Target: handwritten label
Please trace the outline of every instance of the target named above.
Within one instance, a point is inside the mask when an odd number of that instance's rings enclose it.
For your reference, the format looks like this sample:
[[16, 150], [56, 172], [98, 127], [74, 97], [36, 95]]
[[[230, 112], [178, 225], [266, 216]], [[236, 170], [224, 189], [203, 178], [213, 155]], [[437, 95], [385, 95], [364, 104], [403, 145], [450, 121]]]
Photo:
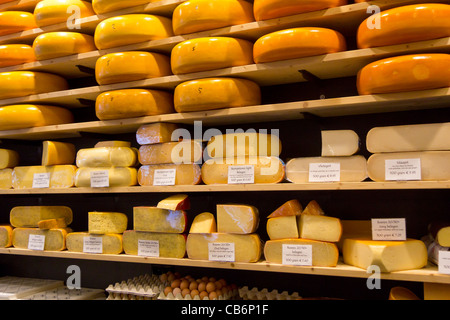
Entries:
[[176, 169], [156, 169], [154, 173], [153, 185], [158, 186], [162, 186], [175, 185], [176, 173]]
[[388, 241], [397, 240], [406, 240], [406, 222], [404, 218], [397, 219], [371, 219], [372, 225], [372, 240], [390, 240]]
[[229, 166], [228, 169], [228, 184], [253, 184], [254, 182], [254, 166], [252, 165], [246, 165], [242, 166]]
[[212, 243], [208, 243], [209, 256], [209, 260], [211, 261], [230, 262], [234, 262], [235, 260], [235, 244], [233, 243], [220, 243], [214, 242]]
[[99, 170], [97, 171], [92, 171], [90, 174], [90, 184], [92, 188], [96, 188], [109, 187], [109, 171], [107, 170]]
[[405, 159], [385, 160], [385, 179], [389, 181], [400, 181], [417, 180], [421, 180], [421, 163], [420, 158], [416, 159]]
[[309, 182], [340, 182], [340, 163], [310, 163], [309, 168]]
[[282, 264], [286, 265], [305, 266], [312, 266], [312, 245], [302, 245], [282, 244]]
[[141, 256], [154, 257], [158, 257], [160, 256], [159, 245], [159, 241], [155, 240], [138, 240], [138, 255]]
[[50, 186], [50, 174], [49, 172], [47, 173], [35, 173], [33, 176], [33, 181], [32, 188], [49, 188]]
[[45, 236], [43, 235], [30, 234], [29, 236], [28, 245], [28, 249], [33, 250], [43, 251], [44, 250], [45, 242]]
[[438, 272], [444, 274], [450, 274], [450, 251], [441, 251], [443, 250], [439, 251], [438, 261]]
[[95, 254], [99, 253], [99, 254], [103, 253], [102, 237], [96, 236], [87, 236], [83, 238], [83, 252], [86, 253], [95, 253]]

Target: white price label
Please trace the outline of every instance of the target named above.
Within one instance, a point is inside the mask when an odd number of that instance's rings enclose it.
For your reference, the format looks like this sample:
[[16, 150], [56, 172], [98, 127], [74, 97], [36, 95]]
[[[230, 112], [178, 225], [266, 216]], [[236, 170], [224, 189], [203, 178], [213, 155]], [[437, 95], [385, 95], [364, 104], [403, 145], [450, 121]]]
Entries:
[[372, 229], [372, 240], [381, 240], [392, 241], [399, 240], [403, 241], [406, 240], [406, 222], [404, 218], [400, 218], [398, 219], [371, 219]]
[[310, 163], [309, 168], [309, 182], [340, 182], [340, 163]]
[[209, 256], [209, 260], [211, 261], [230, 262], [234, 262], [235, 260], [235, 244], [233, 243], [216, 243], [212, 242], [214, 243], [208, 243]]
[[138, 255], [140, 256], [155, 257], [159, 257], [160, 253], [159, 252], [159, 241], [155, 240], [138, 240]]
[[107, 170], [99, 170], [97, 171], [92, 171], [90, 175], [90, 184], [92, 188], [96, 188], [109, 187], [109, 171]]
[[252, 165], [245, 165], [243, 166], [229, 166], [228, 169], [228, 184], [253, 184], [255, 180], [254, 177], [254, 166]]
[[32, 188], [49, 188], [50, 186], [50, 174], [49, 172], [47, 173], [38, 173], [34, 174]]
[[446, 274], [450, 274], [450, 251], [444, 251], [440, 250], [438, 254], [439, 254], [438, 259], [438, 272], [441, 273]]
[[403, 159], [385, 160], [385, 179], [389, 181], [402, 181], [417, 180], [421, 180], [421, 163], [420, 158], [416, 159]]
[[156, 186], [164, 186], [175, 185], [176, 177], [176, 169], [156, 169], [154, 173], [153, 185]]
[[95, 253], [95, 254], [99, 253], [99, 254], [103, 253], [102, 237], [96, 236], [87, 236], [83, 238], [83, 252], [86, 253]]
[[307, 266], [312, 266], [312, 245], [302, 245], [282, 244], [282, 265]]
[[44, 250], [45, 242], [45, 236], [43, 235], [30, 234], [29, 236], [28, 245], [28, 249], [33, 250], [43, 251]]

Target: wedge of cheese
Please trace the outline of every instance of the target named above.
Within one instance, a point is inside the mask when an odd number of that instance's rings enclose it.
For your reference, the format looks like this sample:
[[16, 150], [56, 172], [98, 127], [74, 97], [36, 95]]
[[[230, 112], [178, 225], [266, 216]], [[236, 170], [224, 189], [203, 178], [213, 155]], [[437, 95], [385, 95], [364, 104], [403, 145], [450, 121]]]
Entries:
[[179, 142], [169, 142], [157, 144], [144, 145], [139, 148], [139, 162], [144, 165], [163, 164], [167, 164], [171, 163], [178, 164], [198, 163], [202, 160], [203, 154], [203, 149], [202, 144], [194, 140], [184, 140]]
[[127, 216], [123, 213], [117, 212], [94, 212], [88, 212], [88, 232], [91, 234], [96, 234], [123, 233], [127, 228], [128, 220]]
[[192, 221], [189, 233], [216, 233], [217, 231], [217, 225], [216, 220], [213, 214], [209, 212], [202, 212], [204, 213], [197, 214]]
[[75, 162], [76, 154], [76, 148], [74, 144], [65, 142], [54, 141], [50, 141], [46, 140], [48, 141], [43, 141], [43, 145], [42, 158], [41, 164], [44, 166], [59, 165], [70, 165]]
[[352, 130], [324, 130], [321, 132], [322, 146], [321, 157], [334, 156], [351, 156], [358, 152], [360, 148], [360, 139], [356, 132]]
[[49, 188], [69, 188], [74, 186], [74, 176], [77, 169], [75, 165], [55, 165], [53, 166], [18, 166], [14, 168], [12, 175], [12, 181], [14, 189], [24, 189], [33, 187], [33, 182], [35, 178], [35, 174], [49, 174]]
[[312, 252], [312, 266], [325, 267], [334, 267], [337, 265], [339, 257], [339, 252], [337, 247], [334, 243], [305, 239], [280, 239], [276, 240], [269, 240], [265, 242], [264, 249], [264, 256], [266, 261], [270, 263], [282, 264], [283, 260], [283, 245], [288, 245], [311, 246]]
[[0, 169], [11, 168], [13, 168], [19, 164], [19, 154], [17, 151], [8, 149], [0, 149]]
[[37, 3], [34, 10], [34, 15], [37, 27], [42, 27], [62, 23], [72, 23], [69, 25], [75, 25], [75, 19], [89, 17], [95, 15], [90, 2], [89, 1], [75, 0], [44, 0]]
[[33, 48], [35, 56], [37, 60], [44, 60], [67, 56], [88, 52], [97, 50], [96, 49], [93, 36], [76, 32], [49, 32], [38, 35], [33, 42]]
[[300, 238], [314, 240], [332, 242], [338, 242], [342, 234], [342, 225], [339, 218], [332, 217], [323, 215], [318, 215], [302, 214], [297, 217], [298, 234]]
[[302, 214], [315, 215], [323, 215], [325, 214], [323, 210], [316, 200], [311, 200], [302, 212]]
[[69, 228], [64, 228], [58, 229], [44, 230], [37, 228], [14, 228], [12, 235], [12, 243], [15, 248], [25, 249], [29, 249], [29, 241], [30, 235], [36, 235], [45, 237], [44, 247], [44, 251], [61, 251], [66, 249], [66, 240], [67, 234], [73, 231]]
[[139, 185], [144, 186], [150, 186], [154, 185], [155, 170], [175, 170], [175, 185], [198, 185], [201, 181], [201, 170], [198, 164], [193, 163], [191, 164], [171, 164], [149, 165], [144, 165], [139, 168], [138, 173], [138, 181]]
[[109, 91], [100, 94], [96, 99], [96, 107], [95, 105], [96, 116], [101, 120], [108, 120], [128, 118], [149, 116], [172, 113], [174, 112], [173, 105], [173, 97], [171, 93], [162, 90], [132, 89], [125, 89], [121, 90]]
[[253, 43], [247, 40], [229, 37], [202, 37], [180, 42], [172, 49], [171, 56], [171, 64], [172, 72], [176, 75], [204, 71], [220, 69], [230, 67], [253, 64]]
[[171, 210], [154, 207], [141, 206], [133, 208], [133, 226], [135, 231], [157, 232], [170, 233], [182, 233], [186, 231], [187, 227], [187, 213], [183, 210]]
[[415, 294], [409, 289], [404, 287], [397, 286], [392, 288], [391, 289], [389, 293], [389, 300], [420, 300], [418, 296]]
[[100, 171], [104, 172], [107, 171], [109, 187], [122, 187], [133, 186], [137, 184], [137, 169], [132, 167], [84, 167], [77, 169], [74, 175], [74, 185], [77, 187], [91, 187], [91, 177]]
[[301, 214], [303, 210], [303, 208], [301, 204], [298, 200], [294, 199], [286, 202], [270, 214], [267, 218], [271, 218], [285, 216], [295, 216]]
[[259, 225], [259, 212], [257, 208], [253, 206], [249, 205], [233, 204], [219, 204], [216, 206], [217, 224], [217, 231], [220, 233], [226, 233], [247, 234], [256, 232]]
[[8, 225], [0, 225], [0, 247], [4, 248], [12, 246], [12, 234], [13, 230], [12, 226]]
[[106, 141], [101, 141], [97, 142], [94, 146], [94, 148], [113, 147], [125, 147], [130, 148], [131, 146], [131, 142], [127, 141], [115, 140], [104, 140]]
[[167, 123], [157, 122], [159, 123], [154, 123], [143, 125], [139, 127], [136, 133], [136, 140], [139, 145], [147, 145], [151, 144], [164, 143], [174, 141], [172, 138], [172, 135], [175, 130], [179, 128], [178, 124], [172, 123]]
[[5, 11], [0, 13], [0, 36], [21, 32], [27, 30], [33, 29], [37, 27], [33, 14], [28, 12], [22, 11]]
[[35, 54], [34, 56], [34, 51], [31, 45], [21, 44], [7, 44], [5, 45], [0, 45], [0, 66], [1, 68], [10, 66], [19, 65], [35, 61], [36, 59]]
[[51, 219], [48, 219], [39, 221], [38, 224], [38, 228], [41, 229], [45, 230], [52, 229], [66, 228], [67, 226], [66, 219], [64, 218], [55, 218]]
[[67, 235], [66, 240], [66, 244], [68, 252], [87, 252], [85, 245], [86, 240], [92, 237], [96, 237], [96, 241], [101, 239], [101, 247], [102, 251], [101, 254], [118, 254], [122, 253], [123, 249], [122, 239], [123, 239], [122, 234], [91, 234], [87, 232], [72, 232]]
[[218, 243], [234, 243], [234, 262], [248, 262], [250, 263], [259, 261], [262, 253], [262, 244], [259, 235], [255, 233], [251, 234], [239, 234], [217, 233], [204, 234], [198, 233], [192, 233], [188, 235], [186, 243], [186, 251], [189, 258], [196, 260], [209, 260], [209, 244]]
[[104, 85], [122, 82], [134, 81], [171, 75], [170, 60], [168, 56], [158, 53], [139, 51], [131, 51], [127, 52], [119, 52], [107, 54], [97, 59], [95, 67], [95, 74], [96, 80], [99, 85]]
[[13, 174], [12, 176], [13, 170], [14, 169], [8, 168], [4, 169], [0, 169], [0, 189], [10, 189], [13, 187], [12, 180]]
[[63, 218], [68, 226], [72, 223], [73, 217], [72, 208], [65, 206], [18, 206], [12, 208], [10, 212], [10, 224], [14, 227], [22, 227], [37, 228], [40, 221], [50, 219], [54, 219]]
[[78, 168], [89, 167], [132, 167], [136, 165], [138, 157], [135, 149], [128, 147], [98, 147], [94, 148], [86, 148], [78, 150], [76, 157], [76, 164]]
[[175, 194], [163, 199], [163, 200], [159, 201], [156, 207], [159, 208], [171, 210], [188, 210], [191, 208], [190, 199], [188, 195], [186, 194]]
[[[123, 245], [125, 253], [131, 255], [138, 255], [143, 248], [145, 248], [146, 242], [151, 242], [154, 246], [157, 242], [159, 249], [159, 257], [170, 258], [176, 258], [180, 259], [184, 257], [186, 253], [186, 237], [184, 234], [164, 233], [142, 232], [131, 230], [126, 230], [123, 234]], [[142, 252], [141, 255], [145, 255]]]
[[125, 1], [121, 0], [92, 0], [92, 5], [93, 9], [96, 13], [97, 14], [101, 14], [118, 10], [136, 6], [146, 4], [153, 1], [149, 0], [129, 0]]
[[296, 216], [291, 215], [287, 216], [279, 216], [271, 218], [267, 220], [266, 230], [268, 235], [271, 240], [282, 239], [294, 238], [298, 238], [299, 234], [297, 224], [297, 220]]

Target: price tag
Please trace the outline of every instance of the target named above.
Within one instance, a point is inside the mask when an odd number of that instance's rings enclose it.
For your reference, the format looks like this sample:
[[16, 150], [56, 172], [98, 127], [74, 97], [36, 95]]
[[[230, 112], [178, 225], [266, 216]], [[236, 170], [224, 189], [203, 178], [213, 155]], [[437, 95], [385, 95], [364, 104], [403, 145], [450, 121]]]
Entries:
[[92, 171], [90, 175], [90, 183], [92, 188], [96, 188], [109, 187], [109, 171], [107, 170], [99, 170], [97, 171]]
[[228, 184], [253, 184], [254, 182], [254, 166], [252, 165], [245, 165], [241, 166], [229, 166], [228, 169]]
[[29, 236], [28, 245], [28, 249], [33, 250], [43, 251], [44, 250], [45, 242], [45, 237], [44, 235], [40, 235], [30, 234]]
[[312, 266], [312, 245], [301, 245], [283, 244], [282, 249], [282, 265], [308, 266]]
[[417, 180], [421, 180], [421, 163], [420, 158], [416, 159], [405, 159], [385, 160], [385, 179], [389, 181], [400, 181]]
[[46, 173], [35, 173], [33, 176], [33, 181], [32, 188], [49, 188], [50, 186], [50, 172]]
[[404, 218], [398, 219], [371, 219], [372, 227], [372, 240], [384, 240], [389, 241], [402, 240], [402, 241], [406, 240], [406, 222]]
[[340, 163], [310, 163], [309, 168], [309, 182], [340, 182]]
[[155, 240], [138, 240], [138, 255], [140, 256], [155, 257], [159, 257], [160, 253], [159, 252], [159, 241]]
[[209, 256], [209, 260], [211, 261], [230, 262], [234, 262], [235, 260], [235, 244], [233, 243], [208, 243]]
[[99, 254], [103, 253], [102, 237], [96, 236], [87, 236], [83, 238], [83, 252], [86, 253], [92, 253], [96, 254], [99, 253]]
[[154, 173], [153, 185], [158, 186], [164, 186], [175, 185], [176, 173], [176, 169], [156, 169]]
[[450, 251], [441, 251], [443, 250], [439, 251], [438, 264], [438, 272], [441, 273], [446, 274], [450, 274]]

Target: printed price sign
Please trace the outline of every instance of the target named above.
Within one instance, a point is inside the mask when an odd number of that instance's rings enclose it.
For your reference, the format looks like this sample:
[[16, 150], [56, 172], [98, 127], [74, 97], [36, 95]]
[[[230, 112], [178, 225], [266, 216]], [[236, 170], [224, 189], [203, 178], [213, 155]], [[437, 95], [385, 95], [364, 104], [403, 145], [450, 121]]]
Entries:
[[309, 168], [309, 182], [340, 182], [340, 163], [310, 163]]
[[228, 184], [253, 184], [254, 182], [254, 166], [252, 165], [246, 165], [242, 166], [229, 166], [228, 169]]
[[138, 255], [140, 256], [155, 257], [159, 257], [160, 253], [159, 252], [159, 241], [155, 240], [138, 240]]
[[99, 253], [99, 254], [103, 253], [102, 247], [102, 237], [94, 236], [87, 236], [83, 238], [83, 252], [86, 253]]
[[44, 250], [45, 242], [45, 236], [43, 235], [30, 234], [29, 236], [28, 245], [28, 249], [33, 250], [43, 251]]
[[212, 242], [214, 243], [208, 243], [209, 256], [209, 260], [211, 261], [230, 262], [234, 262], [235, 260], [235, 244], [233, 243], [216, 243]]
[[450, 274], [450, 251], [444, 251], [440, 250], [438, 254], [439, 254], [438, 259], [438, 272], [441, 273], [446, 274]]
[[34, 174], [32, 188], [49, 188], [50, 186], [50, 174], [49, 172], [47, 173], [38, 173]]
[[109, 187], [109, 174], [108, 170], [100, 170], [98, 171], [92, 171], [90, 174], [90, 184], [92, 188], [96, 188]]
[[282, 249], [282, 264], [286, 265], [305, 266], [312, 266], [312, 245], [299, 245], [283, 244]]
[[162, 186], [175, 185], [176, 173], [176, 169], [156, 169], [154, 175], [153, 185], [158, 186]]
[[406, 222], [404, 218], [398, 219], [371, 219], [372, 225], [372, 240], [385, 240], [389, 241], [396, 240], [406, 240]]
[[421, 180], [421, 163], [420, 159], [396, 159], [394, 160], [385, 160], [385, 179], [389, 181], [402, 181], [417, 180]]

